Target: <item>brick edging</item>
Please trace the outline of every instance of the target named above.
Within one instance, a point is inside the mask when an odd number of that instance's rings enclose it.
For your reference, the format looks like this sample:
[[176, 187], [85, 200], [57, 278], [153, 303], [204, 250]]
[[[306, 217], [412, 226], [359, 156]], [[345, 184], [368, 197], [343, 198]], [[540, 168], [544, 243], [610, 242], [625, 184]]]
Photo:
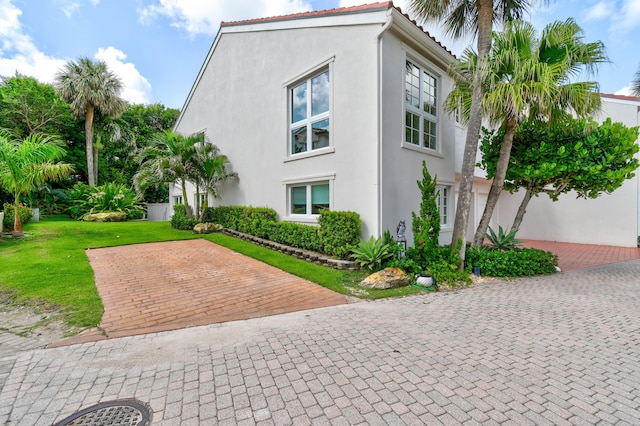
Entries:
[[262, 246], [270, 248], [283, 253], [288, 254], [303, 260], [330, 267], [339, 270], [358, 270], [359, 268], [356, 262], [331, 258], [318, 253], [312, 252], [297, 248], [288, 246], [255, 236], [230, 229], [224, 228], [222, 232], [225, 234], [258, 244]]

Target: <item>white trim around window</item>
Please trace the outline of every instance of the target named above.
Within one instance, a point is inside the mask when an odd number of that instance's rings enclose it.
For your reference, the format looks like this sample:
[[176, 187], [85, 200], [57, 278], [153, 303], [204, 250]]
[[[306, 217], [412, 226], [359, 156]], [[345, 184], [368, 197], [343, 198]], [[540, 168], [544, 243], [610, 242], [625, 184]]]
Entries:
[[408, 54], [404, 63], [405, 69], [403, 87], [404, 91], [403, 114], [403, 147], [419, 150], [423, 152], [437, 154], [441, 153], [440, 118], [442, 111], [441, 75], [420, 61], [415, 59]]
[[284, 85], [287, 91], [287, 115], [288, 119], [287, 158], [292, 159], [306, 158], [311, 155], [318, 155], [333, 152], [332, 127], [333, 92], [332, 79], [332, 64], [335, 58], [332, 57], [313, 68], [303, 75], [291, 80]]
[[449, 228], [453, 226], [452, 203], [453, 205], [453, 185], [442, 184], [438, 184], [436, 187], [436, 191], [438, 191], [438, 196], [436, 200], [437, 205], [440, 213], [440, 222], [441, 228]]
[[321, 209], [333, 210], [333, 183], [335, 178], [335, 174], [328, 174], [296, 179], [288, 179], [283, 181], [286, 193], [286, 215], [284, 220], [300, 222], [316, 223]]

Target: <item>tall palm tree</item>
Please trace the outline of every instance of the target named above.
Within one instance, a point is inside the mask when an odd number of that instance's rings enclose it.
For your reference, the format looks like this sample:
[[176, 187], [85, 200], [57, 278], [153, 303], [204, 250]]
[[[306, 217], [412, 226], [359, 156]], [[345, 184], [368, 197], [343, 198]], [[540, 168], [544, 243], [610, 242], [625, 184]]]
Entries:
[[14, 200], [14, 225], [13, 236], [23, 236], [23, 231], [19, 213], [20, 196], [26, 194], [48, 182], [59, 181], [65, 178], [73, 171], [73, 167], [69, 164], [57, 162], [67, 153], [59, 140], [39, 134], [31, 135], [22, 140], [12, 138], [7, 132], [0, 132], [0, 186], [12, 193]]
[[632, 93], [636, 96], [640, 97], [640, 66], [638, 70], [636, 73], [632, 82], [631, 87]]
[[188, 201], [186, 190], [186, 183], [190, 177], [190, 166], [191, 158], [196, 154], [196, 145], [204, 143], [204, 135], [200, 133], [184, 136], [169, 130], [167, 130], [156, 135], [151, 141], [150, 145], [140, 151], [137, 158], [141, 165], [139, 170], [134, 177], [135, 188], [140, 192], [151, 186], [155, 186], [161, 183], [180, 183], [184, 203], [188, 217], [193, 217]]
[[[526, 13], [533, 3], [548, 3], [548, 0], [410, 0], [410, 9], [420, 19], [443, 25], [448, 34], [456, 38], [467, 35], [475, 36], [477, 40], [477, 48], [479, 65], [478, 69], [482, 71], [487, 68], [487, 56], [491, 48], [493, 23], [501, 24], [514, 19], [519, 19]], [[459, 240], [464, 241], [471, 207], [471, 199], [477, 151], [482, 119], [482, 113], [481, 109], [483, 93], [483, 87], [480, 83], [483, 77], [482, 72], [478, 72], [475, 77], [471, 101], [465, 115], [467, 119], [467, 131], [458, 195], [451, 247], [456, 247]], [[460, 269], [464, 268], [465, 251], [466, 245], [461, 243], [459, 252], [460, 260]]]
[[[491, 217], [503, 187], [516, 128], [521, 121], [528, 117], [546, 120], [554, 120], [572, 112], [579, 116], [587, 116], [600, 106], [598, 83], [593, 81], [576, 81], [582, 71], [592, 74], [596, 65], [607, 60], [604, 47], [600, 41], [589, 43], [584, 42], [582, 30], [572, 18], [563, 22], [557, 21], [546, 26], [538, 39], [535, 27], [530, 22], [514, 21], [507, 23], [502, 33], [494, 33], [494, 42], [489, 57], [489, 68], [483, 72], [483, 112], [493, 125], [502, 126], [505, 130], [495, 173], [485, 209], [474, 238], [474, 246], [482, 246]], [[468, 48], [461, 60], [456, 64], [453, 75], [461, 84], [456, 86], [447, 100], [447, 105], [450, 110], [470, 97], [471, 80], [477, 71], [478, 58], [474, 51]]]
[[93, 145], [94, 127], [94, 120], [96, 112], [114, 118], [120, 116], [126, 107], [126, 102], [119, 97], [123, 86], [118, 76], [109, 70], [105, 62], [101, 61], [94, 61], [86, 57], [80, 57], [78, 62], [68, 61], [61, 70], [57, 72], [55, 85], [62, 99], [70, 103], [72, 113], [85, 119], [86, 156], [88, 184], [92, 186], [96, 186], [96, 176], [94, 168], [94, 149]]
[[218, 147], [210, 143], [204, 143], [196, 147], [195, 153], [191, 158], [189, 164], [189, 172], [190, 180], [196, 185], [197, 193], [196, 203], [200, 203], [199, 189], [204, 189], [204, 199], [201, 206], [196, 204], [196, 212], [199, 212], [201, 221], [204, 211], [204, 207], [208, 207], [208, 198], [210, 194], [215, 199], [220, 198], [220, 187], [222, 183], [239, 178], [237, 173], [228, 171], [229, 160], [226, 156], [221, 154]]

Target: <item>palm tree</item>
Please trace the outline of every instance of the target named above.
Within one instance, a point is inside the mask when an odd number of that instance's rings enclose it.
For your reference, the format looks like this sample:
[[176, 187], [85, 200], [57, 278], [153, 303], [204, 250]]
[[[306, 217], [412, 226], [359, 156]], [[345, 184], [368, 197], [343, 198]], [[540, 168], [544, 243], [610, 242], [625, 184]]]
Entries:
[[70, 164], [56, 162], [67, 154], [60, 141], [40, 134], [31, 135], [22, 140], [15, 139], [5, 132], [0, 132], [0, 186], [12, 193], [14, 200], [14, 228], [13, 233], [14, 237], [22, 236], [22, 225], [18, 214], [21, 195], [26, 194], [39, 187], [46, 182], [59, 181], [66, 177], [74, 170]]
[[[474, 35], [477, 39], [477, 48], [479, 65], [478, 70], [484, 70], [487, 66], [487, 57], [491, 47], [493, 23], [504, 23], [514, 19], [520, 19], [533, 3], [548, 3], [548, 0], [476, 0], [410, 0], [410, 9], [419, 19], [436, 22], [443, 25], [448, 34], [456, 38], [466, 35]], [[479, 71], [475, 76], [471, 101], [465, 115], [467, 119], [467, 132], [458, 195], [451, 247], [456, 247], [459, 240], [464, 241], [467, 227], [471, 203], [471, 198], [478, 144], [481, 127], [482, 113], [481, 109], [483, 93], [483, 87], [480, 83], [484, 77]], [[459, 267], [463, 270], [466, 245], [461, 243], [459, 254], [461, 262]]]
[[[558, 21], [547, 25], [538, 40], [535, 28], [530, 22], [513, 21], [506, 24], [503, 32], [494, 34], [494, 42], [490, 55], [489, 68], [483, 72], [483, 112], [493, 125], [502, 126], [505, 130], [498, 161], [485, 209], [474, 238], [474, 246], [482, 246], [491, 217], [503, 187], [516, 128], [521, 121], [528, 117], [549, 120], [554, 120], [572, 112], [579, 116], [585, 116], [599, 108], [600, 102], [597, 82], [575, 81], [582, 71], [593, 72], [597, 64], [607, 60], [602, 42], [584, 43], [581, 29], [572, 18], [562, 22]], [[447, 100], [447, 108], [451, 109], [470, 97], [470, 82], [477, 69], [478, 57], [472, 50], [468, 49], [461, 60], [455, 65], [453, 75], [461, 84], [456, 87]]]
[[239, 178], [237, 173], [227, 171], [229, 163], [227, 156], [221, 154], [218, 147], [210, 143], [204, 143], [196, 147], [195, 153], [191, 158], [189, 164], [189, 173], [190, 179], [196, 186], [196, 203], [200, 202], [199, 188], [204, 189], [204, 198], [202, 206], [196, 205], [196, 210], [200, 215], [199, 219], [202, 220], [202, 216], [204, 212], [204, 207], [208, 207], [208, 198], [210, 194], [215, 199], [220, 198], [220, 187], [222, 183]]
[[140, 151], [138, 155], [138, 160], [141, 165], [139, 170], [134, 177], [134, 183], [137, 191], [142, 192], [149, 187], [164, 183], [180, 183], [184, 203], [189, 219], [192, 215], [186, 192], [186, 182], [190, 179], [189, 170], [191, 159], [195, 154], [197, 145], [204, 143], [204, 135], [200, 133], [184, 136], [169, 130], [167, 130], [156, 135], [151, 141], [150, 145]]
[[640, 97], [640, 66], [634, 77], [634, 79], [631, 84], [631, 89], [633, 94], [636, 96]]
[[65, 65], [56, 75], [56, 87], [62, 99], [70, 103], [72, 113], [80, 118], [84, 116], [85, 122], [86, 153], [88, 185], [92, 186], [96, 185], [94, 165], [94, 149], [93, 145], [94, 125], [94, 119], [96, 112], [114, 118], [119, 116], [124, 110], [127, 104], [119, 97], [123, 86], [121, 80], [109, 70], [105, 62], [101, 61], [94, 61], [86, 57], [80, 57], [77, 63], [70, 60]]

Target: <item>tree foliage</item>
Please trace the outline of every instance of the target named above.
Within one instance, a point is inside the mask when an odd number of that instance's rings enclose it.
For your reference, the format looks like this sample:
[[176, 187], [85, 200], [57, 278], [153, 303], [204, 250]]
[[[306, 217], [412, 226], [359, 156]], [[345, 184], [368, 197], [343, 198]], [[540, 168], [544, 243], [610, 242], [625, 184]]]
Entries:
[[640, 97], [640, 66], [637, 72], [636, 72], [633, 80], [631, 84], [631, 89], [633, 94], [636, 96]]
[[421, 194], [421, 201], [419, 215], [412, 211], [412, 229], [414, 241], [414, 246], [416, 250], [428, 257], [428, 252], [433, 250], [439, 246], [439, 236], [441, 227], [440, 220], [440, 213], [437, 204], [438, 192], [436, 188], [437, 182], [437, 176], [432, 178], [426, 166], [426, 161], [422, 162], [422, 180], [416, 181]]
[[[609, 118], [603, 123], [599, 125], [590, 119], [579, 119], [566, 116], [563, 120], [549, 123], [538, 120], [527, 120], [520, 124], [514, 137], [514, 144], [505, 180], [505, 189], [513, 193], [521, 189], [527, 190], [527, 194], [512, 230], [518, 229], [528, 202], [531, 197], [543, 193], [547, 194], [554, 202], [561, 195], [574, 190], [578, 198], [596, 198], [604, 193], [611, 193], [622, 185], [625, 180], [633, 177], [639, 165], [638, 160], [635, 156], [639, 149], [637, 142], [639, 127], [629, 128], [620, 123], [615, 123]], [[485, 131], [481, 146], [482, 158], [481, 165], [490, 180], [495, 174], [500, 148], [504, 135], [504, 128], [496, 131]]]
[[58, 162], [65, 156], [65, 150], [61, 142], [51, 137], [35, 134], [22, 140], [13, 138], [7, 132], [1, 132], [0, 137], [0, 186], [10, 192], [13, 196], [15, 216], [14, 227], [14, 235], [22, 236], [22, 225], [18, 214], [21, 195], [27, 194], [46, 182], [62, 180], [73, 171], [72, 165]]

